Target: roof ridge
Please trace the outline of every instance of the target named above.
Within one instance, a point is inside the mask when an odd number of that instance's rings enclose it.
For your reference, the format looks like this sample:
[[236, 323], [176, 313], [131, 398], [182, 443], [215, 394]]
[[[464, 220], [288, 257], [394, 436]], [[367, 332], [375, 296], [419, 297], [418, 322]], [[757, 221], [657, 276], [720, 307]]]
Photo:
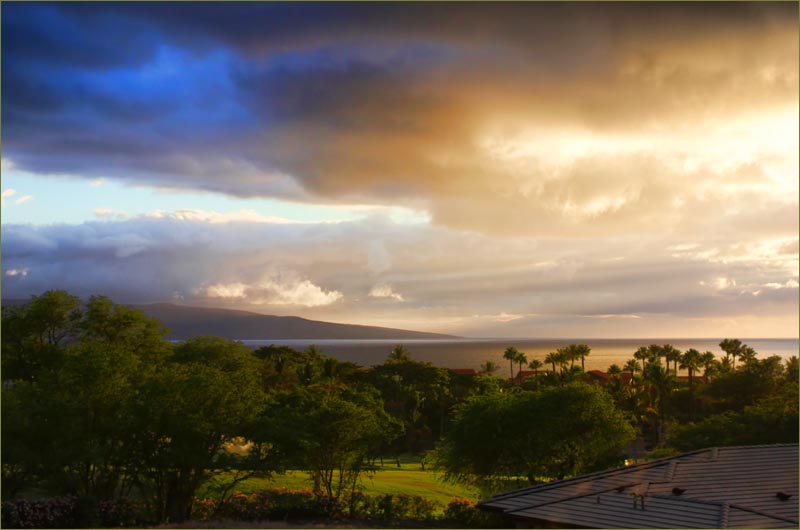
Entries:
[[545, 489], [548, 487], [559, 487], [574, 484], [593, 479], [600, 475], [611, 476], [656, 467], [677, 459], [702, 453], [707, 451], [711, 451], [712, 448], [706, 448], [661, 458], [629, 466], [621, 466], [610, 470], [598, 471], [593, 473], [580, 475], [569, 479], [558, 480], [558, 479], [543, 484], [533, 485], [526, 488], [517, 489], [493, 495], [489, 500], [499, 499], [506, 495], [513, 494], [518, 495], [530, 492], [539, 489]]
[[518, 511], [541, 507], [546, 505], [553, 504], [585, 497], [589, 497], [618, 490], [620, 488], [624, 488], [639, 485], [643, 482], [638, 481], [625, 484], [626, 485], [619, 485], [602, 490], [579, 494], [561, 499], [556, 499], [546, 502], [512, 510], [509, 510], [505, 513], [512, 513]]
[[799, 523], [798, 519], [793, 519], [789, 517], [773, 514], [757, 509], [737, 504], [733, 504], [729, 504], [730, 508], [733, 508], [741, 510], [746, 511], [760, 515], [771, 518], [785, 521], [797, 524]]

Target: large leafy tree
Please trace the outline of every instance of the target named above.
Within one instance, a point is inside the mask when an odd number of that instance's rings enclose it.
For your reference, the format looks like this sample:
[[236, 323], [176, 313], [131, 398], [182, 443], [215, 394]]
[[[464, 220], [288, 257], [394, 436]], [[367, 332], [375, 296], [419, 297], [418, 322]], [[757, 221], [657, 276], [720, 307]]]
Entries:
[[33, 296], [28, 304], [20, 306], [10, 306], [2, 308], [2, 370], [4, 379], [14, 381], [33, 381], [39, 372], [46, 369], [56, 369], [61, 359], [64, 345], [75, 337], [82, 314], [80, 300], [64, 291], [46, 291], [41, 296]]
[[525, 476], [531, 484], [541, 479], [559, 478], [608, 466], [616, 462], [622, 449], [633, 437], [633, 430], [621, 413], [616, 410], [610, 396], [600, 388], [589, 384], [575, 382], [562, 386], [550, 387], [539, 392], [526, 391], [486, 395], [474, 398], [460, 406], [452, 425], [437, 452], [437, 464], [450, 480], [480, 485], [490, 490], [509, 478]]
[[[183, 521], [189, 517], [195, 492], [212, 474], [231, 468], [234, 458], [224, 450], [227, 445], [251, 434], [255, 423], [266, 405], [266, 398], [262, 390], [255, 359], [250, 350], [240, 343], [216, 337], [202, 336], [178, 344], [165, 365], [145, 386], [137, 415], [142, 421], [140, 444], [142, 484], [158, 520]], [[266, 470], [270, 467], [269, 455], [259, 443], [250, 444], [249, 466], [256, 462]]]
[[70, 493], [93, 499], [114, 497], [129, 492], [136, 481], [135, 437], [141, 432], [135, 411], [143, 385], [158, 370], [171, 346], [162, 339], [165, 331], [158, 323], [137, 311], [117, 306], [104, 298], [93, 297], [82, 311], [79, 307], [79, 300], [61, 291], [52, 291], [32, 299], [31, 304], [15, 310], [14, 319], [21, 318], [24, 325], [3, 337], [4, 363], [7, 340], [14, 342], [8, 349], [21, 354], [20, 360], [40, 359], [41, 348], [48, 350], [48, 362], [22, 362], [3, 375], [12, 381], [4, 391], [3, 426], [4, 432], [3, 477], [12, 492], [32, 481], [51, 494]]
[[336, 497], [349, 496], [356, 487], [369, 456], [381, 445], [401, 435], [403, 425], [384, 411], [380, 396], [374, 388], [346, 386], [313, 385], [309, 387], [298, 387], [293, 391], [279, 395], [274, 406], [265, 412], [262, 421], [276, 450], [286, 455], [293, 464], [307, 471], [313, 481], [315, 493]]
[[386, 362], [360, 374], [357, 379], [379, 389], [386, 411], [403, 423], [405, 430], [405, 436], [395, 441], [390, 449], [396, 454], [408, 451], [418, 451], [430, 449], [443, 430], [450, 410], [456, 401], [456, 397], [451, 390], [453, 379], [449, 370], [437, 367], [429, 363], [410, 360], [402, 362]]

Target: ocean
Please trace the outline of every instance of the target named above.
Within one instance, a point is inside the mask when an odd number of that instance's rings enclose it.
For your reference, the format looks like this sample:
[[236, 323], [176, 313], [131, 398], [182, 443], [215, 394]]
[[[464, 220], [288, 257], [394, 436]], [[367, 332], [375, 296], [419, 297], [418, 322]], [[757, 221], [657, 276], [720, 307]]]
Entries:
[[[613, 362], [622, 367], [639, 347], [654, 344], [671, 344], [682, 351], [693, 347], [701, 352], [711, 351], [719, 358], [725, 355], [719, 347], [720, 339], [524, 339], [514, 338], [466, 339], [420, 340], [241, 340], [244, 344], [256, 348], [268, 344], [287, 345], [301, 350], [313, 343], [326, 355], [365, 366], [369, 366], [382, 363], [396, 344], [404, 345], [413, 359], [430, 362], [437, 366], [449, 368], [477, 368], [486, 361], [491, 359], [501, 367], [496, 375], [508, 374], [509, 364], [502, 357], [506, 347], [513, 346], [525, 353], [529, 361], [535, 358], [543, 361], [548, 353], [571, 343], [584, 343], [590, 346], [591, 352], [585, 360], [586, 369], [606, 370]], [[739, 339], [757, 351], [759, 359], [774, 355], [786, 358], [798, 355], [798, 339]]]

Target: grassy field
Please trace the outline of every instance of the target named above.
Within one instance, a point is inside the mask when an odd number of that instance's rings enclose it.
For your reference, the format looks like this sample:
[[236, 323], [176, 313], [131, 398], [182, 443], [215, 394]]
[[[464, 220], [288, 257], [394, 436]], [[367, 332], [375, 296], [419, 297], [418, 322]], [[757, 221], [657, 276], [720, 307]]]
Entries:
[[[444, 506], [454, 497], [477, 498], [477, 493], [469, 488], [444, 482], [439, 475], [429, 470], [423, 471], [417, 457], [400, 457], [400, 466], [398, 468], [394, 459], [384, 459], [382, 466], [377, 461], [378, 470], [373, 473], [362, 475], [360, 490], [369, 495], [392, 493], [404, 493], [410, 495], [417, 495], [427, 498]], [[311, 489], [312, 484], [305, 472], [299, 471], [290, 471], [269, 479], [252, 478], [241, 483], [234, 489], [240, 493], [250, 494], [264, 489], [283, 488], [294, 490]], [[204, 496], [205, 491], [200, 491], [198, 496]]]

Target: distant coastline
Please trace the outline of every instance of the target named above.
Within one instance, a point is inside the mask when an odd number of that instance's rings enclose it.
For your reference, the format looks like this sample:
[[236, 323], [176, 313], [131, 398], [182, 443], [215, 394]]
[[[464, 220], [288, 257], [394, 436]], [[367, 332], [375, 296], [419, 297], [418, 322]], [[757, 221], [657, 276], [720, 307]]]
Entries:
[[[255, 348], [272, 344], [288, 346], [302, 350], [314, 343], [327, 355], [366, 366], [382, 363], [394, 345], [399, 343], [404, 344], [414, 359], [447, 368], [469, 368], [478, 369], [486, 360], [492, 360], [502, 367], [508, 367], [508, 362], [501, 357], [505, 348], [512, 345], [527, 354], [529, 360], [536, 358], [542, 360], [551, 351], [572, 343], [586, 343], [593, 349], [586, 359], [586, 369], [606, 370], [611, 364], [623, 365], [638, 347], [653, 344], [671, 344], [682, 351], [693, 348], [703, 351], [713, 351], [718, 357], [724, 354], [719, 347], [720, 338], [705, 339], [525, 339], [509, 337], [498, 339], [476, 339], [468, 338], [446, 339], [409, 339], [403, 340], [385, 339], [375, 340], [297, 339], [241, 340], [245, 345]], [[800, 342], [796, 339], [753, 339], [739, 338], [746, 344], [754, 348], [761, 360], [774, 354], [786, 359], [798, 353]]]

